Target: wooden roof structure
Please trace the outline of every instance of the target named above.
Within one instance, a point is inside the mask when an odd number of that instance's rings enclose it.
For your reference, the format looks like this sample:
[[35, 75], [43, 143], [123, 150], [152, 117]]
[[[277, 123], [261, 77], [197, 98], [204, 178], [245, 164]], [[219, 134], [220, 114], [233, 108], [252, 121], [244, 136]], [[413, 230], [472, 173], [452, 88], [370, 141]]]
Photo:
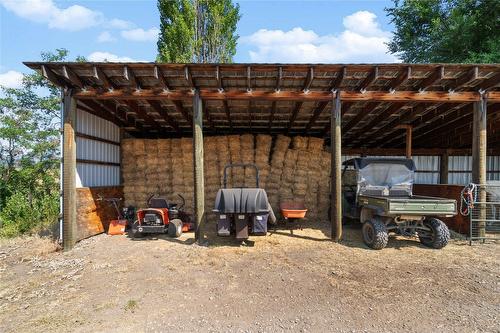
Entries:
[[171, 64], [149, 63], [24, 62], [27, 66], [41, 73], [54, 84], [60, 87], [73, 90], [79, 108], [116, 123], [133, 136], [150, 137], [183, 136], [192, 134], [193, 101], [194, 91], [198, 91], [203, 101], [205, 134], [256, 133], [302, 135], [325, 137], [329, 136], [332, 103], [338, 93], [342, 102], [342, 144], [344, 148], [370, 149], [377, 148], [400, 148], [405, 146], [403, 124], [413, 127], [413, 147], [418, 148], [470, 148], [472, 143], [473, 102], [486, 98], [488, 105], [488, 142], [491, 148], [500, 145], [500, 64], [471, 65], [459, 64]]

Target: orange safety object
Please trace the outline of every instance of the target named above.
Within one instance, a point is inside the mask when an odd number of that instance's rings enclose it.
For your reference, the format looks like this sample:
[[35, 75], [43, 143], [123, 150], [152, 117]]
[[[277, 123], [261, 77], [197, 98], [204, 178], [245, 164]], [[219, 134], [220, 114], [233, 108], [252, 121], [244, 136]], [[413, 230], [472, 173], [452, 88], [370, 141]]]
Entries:
[[108, 234], [109, 235], [122, 235], [125, 233], [125, 229], [127, 224], [127, 220], [111, 220], [109, 225]]
[[280, 209], [283, 216], [283, 217], [288, 218], [304, 218], [306, 214], [307, 210], [302, 202], [294, 202], [290, 201], [288, 202], [282, 202], [280, 205]]

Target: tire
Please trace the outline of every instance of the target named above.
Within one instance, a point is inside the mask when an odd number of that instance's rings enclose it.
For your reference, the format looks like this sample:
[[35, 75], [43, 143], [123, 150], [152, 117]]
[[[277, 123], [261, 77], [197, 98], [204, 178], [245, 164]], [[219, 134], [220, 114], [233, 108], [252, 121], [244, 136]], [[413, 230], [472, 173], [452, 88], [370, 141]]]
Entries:
[[424, 245], [435, 249], [439, 249], [443, 248], [448, 244], [450, 237], [450, 233], [448, 227], [440, 220], [436, 218], [432, 218], [424, 220], [423, 225], [431, 229], [431, 234], [425, 233], [419, 233], [419, 238], [420, 242]]
[[142, 233], [138, 231], [139, 222], [137, 221], [135, 221], [132, 225], [130, 231], [131, 237], [134, 238], [139, 238], [143, 237], [143, 235]]
[[388, 233], [385, 225], [378, 219], [374, 218], [367, 221], [363, 224], [362, 230], [363, 240], [366, 245], [371, 248], [377, 250], [383, 249], [387, 245], [388, 241]]
[[170, 221], [168, 225], [168, 235], [173, 238], [176, 238], [181, 236], [182, 234], [182, 221], [179, 219], [174, 219]]

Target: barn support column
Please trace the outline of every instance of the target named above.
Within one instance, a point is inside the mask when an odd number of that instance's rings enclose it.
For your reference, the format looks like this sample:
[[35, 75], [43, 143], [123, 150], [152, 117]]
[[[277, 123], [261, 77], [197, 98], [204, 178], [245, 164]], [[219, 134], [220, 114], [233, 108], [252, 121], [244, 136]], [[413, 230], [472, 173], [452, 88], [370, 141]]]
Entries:
[[[487, 152], [487, 99], [485, 94], [483, 93], [479, 102], [474, 102], [473, 113], [473, 136], [472, 159], [472, 181], [477, 184], [485, 185], [487, 181], [487, 172], [486, 168]], [[486, 208], [483, 203], [480, 207], [480, 211], [478, 225], [478, 237], [485, 237], [485, 230]], [[486, 202], [486, 190], [484, 186], [481, 186], [479, 193], [479, 202]]]
[[449, 172], [449, 156], [448, 152], [446, 152], [441, 155], [440, 160], [440, 184], [448, 184], [449, 180], [448, 178]]
[[194, 173], [194, 211], [195, 233], [195, 238], [199, 244], [204, 243], [203, 225], [204, 217], [204, 168], [203, 135], [203, 108], [199, 90], [196, 88], [193, 99], [193, 151]]
[[65, 90], [63, 94], [63, 172], [62, 176], [63, 186], [63, 240], [63, 249], [66, 251], [72, 249], [76, 241], [77, 236], [76, 219], [76, 141], [75, 137], [76, 119], [76, 101], [71, 90]]
[[342, 200], [341, 185], [341, 169], [342, 171], [341, 160], [341, 108], [340, 91], [337, 91], [333, 100], [333, 105], [331, 113], [331, 127], [330, 131], [331, 139], [331, 192], [330, 196], [331, 204], [331, 234], [332, 240], [337, 242], [341, 240], [342, 236], [342, 208], [341, 204]]

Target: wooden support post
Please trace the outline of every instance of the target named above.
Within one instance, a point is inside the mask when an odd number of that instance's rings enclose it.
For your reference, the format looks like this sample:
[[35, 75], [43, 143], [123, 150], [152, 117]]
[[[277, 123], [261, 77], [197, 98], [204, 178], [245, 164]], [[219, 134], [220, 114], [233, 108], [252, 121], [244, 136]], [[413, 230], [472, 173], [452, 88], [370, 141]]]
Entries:
[[196, 88], [193, 99], [193, 150], [194, 172], [194, 208], [195, 230], [195, 238], [199, 244], [204, 243], [203, 227], [204, 217], [204, 168], [203, 135], [203, 108], [199, 90]]
[[448, 184], [449, 182], [448, 176], [449, 174], [449, 156], [448, 152], [446, 152], [440, 156], [440, 184]]
[[76, 101], [71, 90], [65, 90], [63, 96], [63, 172], [62, 176], [63, 186], [63, 249], [66, 251], [72, 249], [77, 240], [76, 215], [76, 139], [75, 135], [76, 123]]
[[341, 204], [342, 200], [341, 185], [341, 108], [340, 91], [337, 91], [334, 99], [331, 114], [331, 127], [330, 131], [331, 141], [331, 186], [330, 184], [331, 192], [330, 196], [331, 204], [331, 234], [332, 240], [337, 242], [341, 240], [342, 234], [342, 208]]
[[[473, 114], [473, 131], [472, 164], [472, 181], [477, 184], [480, 184], [479, 202], [486, 202], [487, 199], [485, 186], [487, 179], [487, 172], [486, 168], [487, 152], [487, 99], [485, 94], [481, 94], [481, 100], [474, 103]], [[481, 204], [478, 224], [477, 229], [478, 234], [473, 236], [484, 237], [485, 235], [486, 206]]]
[[406, 128], [406, 158], [411, 159], [412, 157], [412, 127], [413, 126], [409, 125]]

